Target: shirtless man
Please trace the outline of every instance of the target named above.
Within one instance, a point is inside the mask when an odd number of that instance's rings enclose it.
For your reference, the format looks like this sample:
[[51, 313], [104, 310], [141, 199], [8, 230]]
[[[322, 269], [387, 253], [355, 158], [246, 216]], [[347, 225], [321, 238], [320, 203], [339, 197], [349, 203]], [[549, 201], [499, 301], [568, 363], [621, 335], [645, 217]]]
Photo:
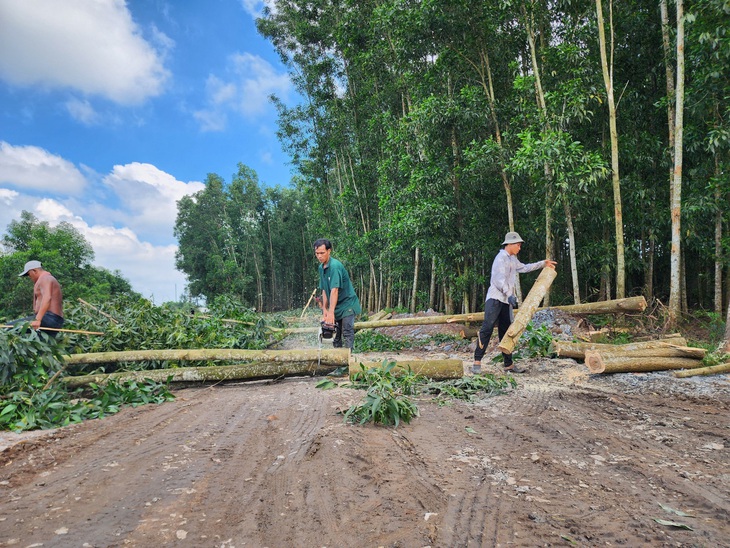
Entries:
[[[36, 260], [26, 262], [24, 270], [18, 277], [28, 276], [34, 283], [33, 309], [36, 317], [31, 321], [31, 328], [38, 329], [44, 327], [58, 329], [62, 328], [64, 323], [62, 304], [62, 292], [60, 284], [51, 273], [43, 269], [40, 262]], [[48, 334], [55, 337], [58, 331], [44, 331]]]

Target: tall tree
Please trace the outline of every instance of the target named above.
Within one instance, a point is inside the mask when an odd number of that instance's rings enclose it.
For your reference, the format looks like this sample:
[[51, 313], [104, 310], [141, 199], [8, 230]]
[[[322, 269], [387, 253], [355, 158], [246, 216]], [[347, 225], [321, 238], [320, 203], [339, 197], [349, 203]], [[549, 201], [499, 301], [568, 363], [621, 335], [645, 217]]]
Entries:
[[616, 298], [625, 298], [625, 272], [623, 215], [619, 169], [619, 149], [617, 123], [617, 111], [614, 96], [614, 47], [613, 0], [608, 0], [609, 5], [610, 61], [606, 51], [608, 46], [606, 39], [603, 9], [601, 0], [596, 0], [596, 7], [602, 71], [607, 95], [607, 103], [609, 111], [611, 154], [612, 182], [614, 202], [615, 235], [616, 241]]
[[676, 106], [675, 110], [674, 153], [674, 168], [671, 189], [671, 257], [670, 261], [671, 265], [669, 311], [670, 322], [675, 325], [681, 313], [680, 259], [681, 255], [681, 202], [682, 184], [684, 97], [685, 70], [684, 61], [684, 17], [683, 0], [676, 0], [676, 20], [677, 24], [676, 43], [676, 62], [677, 66], [676, 75], [677, 81], [675, 91]]

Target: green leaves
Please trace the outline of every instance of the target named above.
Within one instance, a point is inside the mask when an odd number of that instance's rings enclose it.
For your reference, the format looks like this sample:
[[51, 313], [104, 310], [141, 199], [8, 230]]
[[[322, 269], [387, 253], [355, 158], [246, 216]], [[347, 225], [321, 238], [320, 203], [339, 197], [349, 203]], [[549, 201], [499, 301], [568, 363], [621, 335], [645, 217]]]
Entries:
[[352, 386], [356, 388], [366, 388], [367, 392], [361, 404], [350, 407], [345, 414], [345, 420], [362, 424], [369, 422], [397, 427], [401, 422], [408, 423], [419, 414], [417, 406], [407, 396], [415, 393], [415, 387], [418, 381], [417, 377], [410, 370], [401, 376], [396, 376], [393, 370], [396, 366], [395, 362], [384, 361], [380, 367], [368, 369], [361, 364], [361, 371], [353, 376]]

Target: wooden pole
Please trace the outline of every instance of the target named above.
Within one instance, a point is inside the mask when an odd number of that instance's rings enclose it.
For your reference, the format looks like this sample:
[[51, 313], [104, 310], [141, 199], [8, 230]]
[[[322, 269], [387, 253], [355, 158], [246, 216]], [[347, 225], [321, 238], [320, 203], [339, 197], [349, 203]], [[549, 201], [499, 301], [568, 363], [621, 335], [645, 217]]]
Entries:
[[114, 323], [116, 324], [120, 323], [116, 319], [107, 313], [102, 311], [98, 308], [81, 298], [78, 298], [78, 301], [82, 303], [82, 304], [91, 308], [100, 314], [104, 316]]
[[726, 373], [730, 372], [730, 362], [726, 363], [713, 366], [703, 367], [693, 369], [684, 371], [677, 371], [673, 373], [674, 376], [680, 378], [703, 375], [709, 375], [722, 373]]
[[350, 351], [346, 348], [326, 349], [272, 350], [218, 349], [179, 349], [145, 350], [75, 354], [64, 357], [69, 364], [88, 364], [151, 361], [236, 361], [252, 363], [289, 363], [294, 362], [303, 363], [320, 362], [327, 365], [338, 366], [348, 365]]
[[300, 317], [301, 318], [299, 319], [304, 318], [305, 313], [308, 308], [318, 289], [316, 286], [304, 308]]
[[[99, 332], [79, 330], [64, 329], [60, 328], [43, 327], [39, 327], [38, 330], [71, 333], [90, 335], [104, 335], [104, 332]], [[17, 326], [11, 325], [0, 325], [0, 328], [12, 328]]]
[[499, 343], [498, 348], [501, 352], [508, 354], [512, 353], [521, 335], [535, 313], [553, 281], [557, 276], [557, 271], [553, 268], [545, 267], [541, 272], [519, 309], [513, 321], [505, 335]]

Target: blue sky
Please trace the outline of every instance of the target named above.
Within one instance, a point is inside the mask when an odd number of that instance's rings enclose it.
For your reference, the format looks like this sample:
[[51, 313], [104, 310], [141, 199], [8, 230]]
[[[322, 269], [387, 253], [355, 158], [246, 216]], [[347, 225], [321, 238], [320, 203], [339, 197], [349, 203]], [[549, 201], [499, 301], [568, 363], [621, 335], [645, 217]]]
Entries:
[[0, 0], [0, 233], [26, 209], [53, 226], [64, 221], [72, 223], [95, 248], [95, 265], [122, 272], [136, 290], [157, 304], [180, 297], [186, 284], [184, 275], [174, 270], [176, 200], [202, 189], [207, 173], [216, 173], [229, 182], [239, 162], [255, 169], [262, 184], [286, 186], [290, 179], [288, 160], [276, 138], [275, 110], [267, 98], [273, 93], [289, 105], [298, 99], [273, 47], [256, 32], [255, 21], [264, 3], [252, 0]]

